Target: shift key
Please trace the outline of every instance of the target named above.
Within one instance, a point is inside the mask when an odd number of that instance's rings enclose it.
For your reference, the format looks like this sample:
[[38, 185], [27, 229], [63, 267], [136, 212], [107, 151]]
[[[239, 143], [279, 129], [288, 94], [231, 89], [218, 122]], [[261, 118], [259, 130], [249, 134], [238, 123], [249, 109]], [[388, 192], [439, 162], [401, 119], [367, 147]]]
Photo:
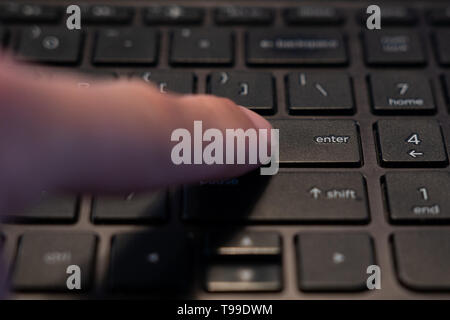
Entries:
[[190, 220], [217, 222], [249, 222], [267, 223], [277, 222], [360, 223], [366, 222], [369, 217], [365, 184], [363, 176], [356, 172], [340, 172], [318, 173], [290, 172], [280, 171], [276, 176], [262, 176], [257, 172], [227, 181], [215, 181], [186, 187], [184, 191], [184, 218]]
[[279, 129], [280, 164], [310, 167], [356, 167], [361, 165], [361, 160], [360, 141], [356, 122], [352, 120], [275, 120], [270, 122], [274, 128]]

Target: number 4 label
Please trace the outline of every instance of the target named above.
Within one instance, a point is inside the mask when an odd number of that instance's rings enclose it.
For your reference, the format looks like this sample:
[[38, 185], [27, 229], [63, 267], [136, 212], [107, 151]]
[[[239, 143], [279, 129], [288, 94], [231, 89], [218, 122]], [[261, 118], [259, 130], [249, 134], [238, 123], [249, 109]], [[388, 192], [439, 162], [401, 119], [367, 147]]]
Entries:
[[415, 133], [411, 135], [407, 140], [408, 143], [412, 143], [413, 144], [418, 145], [422, 142], [419, 138], [418, 134]]

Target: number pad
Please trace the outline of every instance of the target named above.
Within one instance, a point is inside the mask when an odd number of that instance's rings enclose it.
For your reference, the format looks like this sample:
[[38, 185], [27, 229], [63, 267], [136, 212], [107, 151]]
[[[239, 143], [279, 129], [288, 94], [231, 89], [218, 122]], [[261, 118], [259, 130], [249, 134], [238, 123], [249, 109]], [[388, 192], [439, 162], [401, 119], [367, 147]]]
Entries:
[[405, 73], [385, 74], [375, 74], [370, 76], [369, 81], [371, 93], [373, 111], [376, 113], [393, 114], [431, 113], [436, 111], [434, 103], [430, 84], [427, 78], [419, 74]]
[[450, 199], [448, 196], [448, 190], [450, 190], [450, 176], [444, 172], [421, 172], [407, 173], [391, 172], [384, 176], [383, 183], [386, 199], [386, 205], [391, 221], [396, 222], [402, 222], [421, 221], [425, 222], [436, 221], [450, 220]]
[[441, 131], [439, 124], [434, 120], [381, 120], [377, 122], [378, 143], [381, 165], [386, 167], [401, 166], [412, 167], [443, 166], [447, 164], [447, 156]]

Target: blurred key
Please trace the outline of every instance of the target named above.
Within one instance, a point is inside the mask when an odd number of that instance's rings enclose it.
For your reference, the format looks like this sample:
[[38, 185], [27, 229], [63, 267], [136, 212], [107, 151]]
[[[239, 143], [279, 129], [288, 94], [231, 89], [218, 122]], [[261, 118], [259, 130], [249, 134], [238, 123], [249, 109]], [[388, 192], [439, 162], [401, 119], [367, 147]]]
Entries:
[[450, 220], [450, 199], [448, 196], [448, 190], [450, 190], [450, 176], [445, 172], [421, 172], [390, 172], [385, 174], [383, 181], [383, 185], [385, 192], [386, 205], [390, 219], [394, 222], [411, 222], [438, 223]]
[[133, 77], [141, 79], [146, 82], [154, 84], [158, 88], [161, 93], [174, 92], [182, 94], [191, 94], [195, 92], [196, 78], [194, 74], [189, 72], [181, 72], [170, 70], [156, 70], [154, 71], [146, 71], [139, 73], [135, 73]]
[[5, 28], [1, 26], [0, 27], [0, 47], [1, 47], [5, 44], [6, 40], [7, 32], [6, 28]]
[[191, 270], [193, 257], [188, 240], [185, 234], [181, 232], [177, 232], [149, 231], [150, 232], [130, 233], [126, 233], [115, 235], [112, 241], [112, 247], [110, 265], [110, 285], [113, 290], [132, 291], [152, 291], [156, 292], [167, 291], [173, 295], [179, 292], [188, 290], [192, 279], [192, 274]]
[[63, 27], [36, 27], [28, 27], [23, 29], [20, 36], [20, 41], [17, 48], [18, 59], [35, 62], [61, 64], [75, 64], [79, 62], [82, 42], [82, 33], [79, 31], [71, 31]]
[[114, 29], [103, 29], [97, 32], [97, 40], [94, 51], [93, 60], [93, 64], [122, 64], [145, 65], [155, 64], [157, 60], [158, 40], [158, 35], [156, 31], [148, 28], [116, 28]]
[[392, 239], [395, 263], [397, 275], [401, 283], [411, 289], [424, 291], [450, 290], [450, 252], [450, 230], [442, 229], [428, 230], [400, 231], [395, 232]]
[[239, 105], [247, 107], [256, 112], [263, 114], [271, 114], [275, 112], [275, 102], [274, 81], [272, 75], [269, 73], [251, 72], [233, 72], [216, 72], [211, 74], [208, 78], [208, 92], [218, 96], [229, 98]]
[[259, 24], [257, 25], [265, 24], [271, 24], [274, 18], [274, 14], [273, 9], [269, 8], [259, 7], [253, 7], [231, 6], [227, 6], [223, 7], [216, 8], [214, 12], [215, 18], [215, 22], [218, 24]]
[[369, 216], [364, 179], [359, 173], [313, 173], [285, 172], [281, 171], [272, 177], [260, 176], [258, 171], [245, 176], [228, 180], [221, 180], [195, 184], [184, 188], [184, 201], [183, 218], [193, 221], [207, 222], [241, 222], [252, 223], [289, 222], [346, 223], [350, 224], [367, 222]]
[[388, 114], [429, 114], [435, 112], [436, 108], [433, 97], [429, 79], [421, 73], [401, 72], [390, 72], [388, 73], [376, 73], [369, 76], [369, 81], [371, 97], [372, 107], [375, 113]]
[[89, 233], [55, 232], [32, 232], [24, 234], [20, 239], [17, 256], [12, 277], [12, 285], [15, 290], [24, 291], [60, 291], [71, 292], [68, 288], [66, 283], [69, 276], [67, 272], [68, 267], [74, 265], [78, 266], [81, 274], [81, 290], [85, 291], [90, 289], [94, 275], [94, 271], [97, 239], [95, 235]]
[[143, 223], [160, 222], [166, 218], [168, 214], [168, 194], [164, 191], [140, 194], [130, 193], [121, 197], [117, 196], [100, 196], [93, 199], [92, 219], [96, 223]]
[[[385, 5], [381, 5], [381, 26], [406, 25], [412, 25], [416, 23], [418, 19], [417, 14], [415, 10], [408, 7], [403, 6]], [[366, 21], [370, 14], [366, 14], [366, 7], [360, 13], [358, 18], [365, 27]]]
[[369, 235], [361, 233], [302, 233], [297, 236], [297, 261], [298, 283], [301, 290], [310, 291], [348, 291], [363, 290], [367, 289], [366, 282], [369, 275], [366, 273], [367, 267], [375, 263], [372, 244]]
[[150, 24], [199, 24], [203, 21], [204, 17], [204, 8], [173, 5], [169, 6], [155, 6], [149, 7], [144, 10], [143, 16], [145, 23]]
[[446, 151], [440, 126], [438, 122], [434, 120], [418, 120], [379, 120], [376, 125], [378, 140], [378, 146], [380, 154], [380, 161], [383, 166], [390, 167], [439, 167], [444, 166], [448, 163]]
[[427, 15], [428, 21], [432, 23], [434, 25], [450, 25], [450, 6], [446, 7], [430, 9]]
[[450, 73], [446, 73], [448, 74], [442, 76], [442, 78], [444, 89], [446, 96], [446, 100], [449, 107], [450, 107]]
[[345, 74], [319, 73], [305, 73], [291, 73], [287, 75], [287, 100], [289, 112], [293, 114], [348, 114], [354, 112], [354, 108], [352, 84], [349, 76]]
[[79, 69], [75, 75], [77, 76], [77, 81], [73, 82], [75, 87], [81, 89], [88, 89], [94, 84], [105, 81], [112, 81], [118, 78], [117, 74], [114, 72], [107, 71], [95, 69]]
[[440, 64], [446, 66], [450, 65], [450, 30], [439, 30], [434, 33], [435, 47], [437, 57]]
[[282, 287], [281, 265], [274, 263], [248, 263], [244, 264], [230, 263], [222, 263], [220, 264], [212, 264], [207, 267], [206, 276], [206, 289], [210, 292], [228, 292], [271, 291], [280, 291]]
[[0, 4], [0, 21], [9, 22], [24, 22], [30, 23], [34, 22], [47, 23], [55, 22], [59, 21], [62, 17], [62, 7], [52, 5], [48, 5], [29, 3], [17, 3], [12, 2], [4, 4]]
[[209, 232], [207, 239], [207, 254], [210, 256], [235, 257], [248, 256], [272, 256], [276, 257], [281, 255], [281, 241], [280, 236], [277, 232], [245, 231], [237, 232], [233, 231], [227, 232], [221, 231], [223, 232]]
[[130, 7], [119, 6], [109, 5], [91, 5], [89, 6], [84, 6], [82, 9], [82, 19], [88, 23], [94, 24], [96, 23], [100, 24], [104, 23], [121, 24], [126, 24], [131, 22], [134, 15], [134, 8]]
[[99, 69], [79, 69], [77, 70], [79, 75], [85, 77], [89, 77], [89, 79], [98, 80], [110, 80], [117, 79], [117, 73], [110, 71], [103, 70]]
[[370, 65], [421, 65], [426, 63], [426, 58], [424, 53], [422, 40], [417, 32], [413, 30], [403, 29], [382, 29], [384, 30], [366, 31], [364, 34], [364, 46], [366, 63]]
[[267, 64], [280, 65], [304, 65], [327, 64], [347, 64], [347, 54], [343, 36], [340, 32], [330, 31], [308, 31], [289, 29], [259, 29], [246, 32], [246, 60], [248, 64], [253, 65]]
[[223, 29], [191, 29], [186, 28], [173, 31], [171, 35], [171, 47], [169, 60], [171, 64], [178, 65], [227, 65], [232, 63], [234, 58], [233, 51], [233, 35], [231, 31]]
[[325, 6], [311, 6], [303, 5], [301, 6], [288, 8], [283, 11], [285, 22], [291, 25], [297, 24], [306, 25], [322, 25], [339, 24], [344, 21], [344, 17], [341, 11], [333, 7]]
[[70, 223], [75, 221], [77, 215], [78, 205], [78, 200], [76, 196], [72, 195], [51, 195], [44, 191], [43, 190], [40, 200], [29, 208], [18, 210], [10, 211], [3, 213], [7, 220], [8, 221], [23, 223]]

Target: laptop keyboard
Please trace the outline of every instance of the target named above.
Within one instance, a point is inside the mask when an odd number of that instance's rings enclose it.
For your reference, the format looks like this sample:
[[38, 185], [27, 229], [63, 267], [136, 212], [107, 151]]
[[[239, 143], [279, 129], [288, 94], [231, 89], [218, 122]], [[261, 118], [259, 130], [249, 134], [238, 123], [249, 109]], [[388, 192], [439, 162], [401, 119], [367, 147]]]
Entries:
[[[450, 298], [450, 173], [447, 165], [450, 136], [450, 7], [442, 2], [381, 3], [382, 30], [370, 31], [365, 28], [365, 4], [359, 1], [305, 2], [276, 1], [268, 2], [241, 1], [238, 5], [213, 1], [118, 1], [113, 4], [82, 2], [82, 31], [69, 31], [65, 25], [65, 8], [61, 1], [0, 3], [0, 43], [22, 61], [36, 63], [34, 78], [51, 77], [55, 70], [79, 71], [87, 77], [77, 85], [86, 87], [93, 78], [118, 79], [136, 78], [156, 84], [161, 92], [206, 93], [226, 97], [267, 117], [274, 127], [280, 129], [280, 173], [269, 178], [254, 172], [234, 179], [210, 181], [150, 193], [118, 195], [50, 195], [43, 189], [40, 203], [26, 211], [4, 213], [0, 242], [9, 268], [11, 298], [150, 297], [173, 297], [229, 299]], [[82, 270], [81, 294], [66, 289], [67, 265], [78, 265]], [[382, 277], [381, 290], [367, 290], [368, 266], [379, 265]]]

